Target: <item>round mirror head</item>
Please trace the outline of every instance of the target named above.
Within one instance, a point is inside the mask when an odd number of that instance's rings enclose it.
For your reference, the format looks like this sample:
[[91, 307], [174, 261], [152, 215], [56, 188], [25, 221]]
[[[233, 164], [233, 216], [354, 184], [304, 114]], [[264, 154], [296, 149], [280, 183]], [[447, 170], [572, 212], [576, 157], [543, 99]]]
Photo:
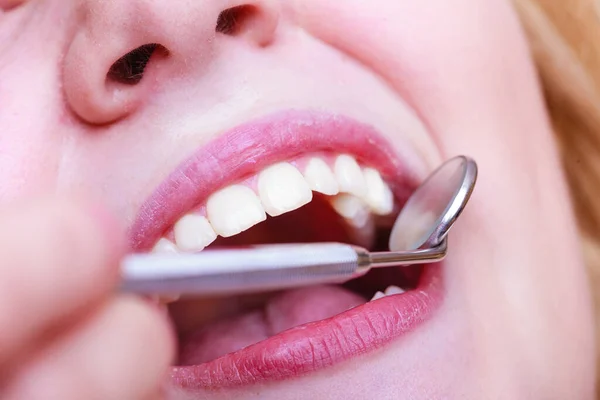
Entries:
[[459, 156], [449, 160], [432, 173], [417, 189], [405, 204], [393, 226], [389, 242], [390, 251], [405, 251], [429, 248], [439, 245], [445, 238], [449, 230], [464, 208], [470, 197], [477, 179], [477, 167], [475, 161], [463, 156]]

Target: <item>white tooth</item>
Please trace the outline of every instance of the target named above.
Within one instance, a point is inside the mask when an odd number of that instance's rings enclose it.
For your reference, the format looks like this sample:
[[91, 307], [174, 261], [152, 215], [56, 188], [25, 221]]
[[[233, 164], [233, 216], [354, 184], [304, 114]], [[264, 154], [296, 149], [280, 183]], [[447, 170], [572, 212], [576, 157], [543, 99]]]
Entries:
[[310, 187], [314, 191], [328, 195], [335, 195], [339, 193], [339, 185], [333, 173], [327, 164], [321, 158], [312, 158], [308, 163], [305, 169], [304, 176]]
[[392, 192], [388, 185], [383, 180], [379, 172], [372, 168], [365, 168], [363, 172], [367, 189], [365, 200], [373, 212], [379, 215], [385, 215], [389, 214], [393, 211], [394, 199]]
[[233, 236], [265, 220], [266, 216], [265, 212], [258, 197], [251, 189], [246, 186], [240, 185], [232, 185], [221, 190], [211, 195], [207, 202], [207, 212], [208, 218], [215, 232], [224, 237], [228, 237]]
[[312, 192], [308, 184], [300, 172], [291, 164], [283, 162], [271, 166], [263, 170], [258, 177], [258, 191], [263, 206], [267, 214], [274, 217], [299, 208], [308, 203], [312, 200]]
[[392, 295], [401, 294], [405, 292], [406, 291], [397, 286], [391, 285], [386, 288], [384, 292], [386, 296], [387, 295]]
[[354, 244], [365, 247], [372, 247], [375, 237], [375, 223], [372, 215], [365, 203], [357, 197], [352, 195], [342, 193], [330, 199], [331, 204], [335, 211], [345, 219], [347, 233]]
[[374, 295], [372, 299], [369, 301], [372, 301], [377, 300], [386, 296], [387, 295], [380, 291], [377, 291]]
[[354, 226], [360, 227], [366, 225], [370, 217], [370, 212], [363, 201], [359, 198], [353, 195], [345, 194], [339, 194], [331, 199], [331, 204], [336, 212], [347, 220], [347, 222]]
[[354, 158], [348, 155], [339, 155], [335, 161], [334, 170], [335, 176], [339, 186], [339, 191], [353, 194], [359, 197], [365, 197], [367, 188], [364, 176], [360, 167]]
[[209, 222], [205, 217], [199, 215], [189, 214], [181, 218], [174, 226], [174, 234], [177, 247], [185, 251], [200, 251], [214, 241], [217, 237], [217, 235]]
[[161, 238], [154, 246], [152, 250], [152, 252], [159, 253], [176, 253], [179, 251], [178, 250], [174, 243], [169, 240], [165, 238]]
[[175, 295], [166, 295], [156, 296], [152, 297], [152, 300], [156, 303], [160, 305], [167, 305], [174, 302], [178, 301], [181, 297], [181, 296], [182, 295], [179, 294]]

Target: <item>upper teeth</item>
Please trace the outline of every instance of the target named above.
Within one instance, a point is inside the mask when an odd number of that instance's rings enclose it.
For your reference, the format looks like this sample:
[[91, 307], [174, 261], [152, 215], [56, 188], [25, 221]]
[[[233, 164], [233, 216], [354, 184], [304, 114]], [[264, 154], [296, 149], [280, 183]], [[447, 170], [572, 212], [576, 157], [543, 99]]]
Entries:
[[363, 172], [364, 174], [367, 190], [365, 200], [374, 212], [381, 215], [385, 215], [393, 212], [394, 202], [393, 194], [388, 185], [383, 180], [380, 174], [377, 170], [370, 168], [365, 168]]
[[367, 204], [361, 199], [353, 195], [343, 193], [332, 198], [330, 203], [332, 207], [339, 215], [343, 217], [346, 223], [346, 232], [355, 244], [365, 247], [369, 247], [372, 243], [375, 237], [375, 220]]
[[174, 224], [173, 231], [174, 243], [165, 238], [160, 239], [154, 247], [154, 251], [200, 251], [214, 241], [218, 235], [225, 237], [236, 235], [265, 220], [267, 215], [277, 216], [294, 210], [310, 202], [313, 196], [312, 191], [331, 196], [340, 195], [333, 198], [334, 209], [351, 222], [365, 227], [366, 221], [372, 220], [370, 213], [381, 215], [390, 214], [393, 210], [394, 202], [392, 192], [377, 170], [370, 168], [362, 169], [354, 158], [344, 154], [335, 158], [332, 169], [324, 159], [315, 157], [295, 162], [297, 166], [304, 166], [299, 170], [293, 163], [283, 162], [269, 166], [253, 177], [241, 183], [228, 186], [212, 194], [206, 202], [206, 217], [200, 212], [187, 214]]
[[358, 197], [365, 197], [367, 190], [367, 188], [364, 175], [360, 167], [354, 158], [348, 155], [341, 155], [336, 158], [334, 169], [335, 175], [339, 185], [340, 191], [352, 194]]
[[335, 195], [339, 193], [339, 185], [329, 166], [322, 159], [314, 157], [309, 161], [304, 171], [304, 177], [312, 190], [327, 195]]
[[210, 196], [207, 202], [207, 215], [216, 233], [224, 237], [228, 237], [233, 236], [249, 228], [266, 219], [265, 211], [260, 200], [253, 190], [246, 186], [240, 185], [232, 185], [217, 192]]
[[335, 211], [353, 225], [358, 227], [366, 225], [370, 216], [371, 218], [370, 212], [365, 202], [361, 199], [355, 196], [347, 194], [341, 194], [332, 198], [331, 204]]
[[178, 250], [174, 243], [165, 238], [161, 238], [155, 245], [153, 249], [153, 252], [177, 252]]
[[283, 162], [267, 168], [260, 173], [258, 177], [258, 189], [259, 195], [265, 210], [271, 216], [277, 216], [296, 209], [308, 203], [312, 200], [312, 192], [307, 182], [299, 171], [293, 165]]
[[181, 250], [188, 251], [199, 251], [214, 241], [218, 237], [212, 226], [206, 218], [200, 215], [188, 214], [179, 220], [174, 226], [174, 234], [177, 245]]

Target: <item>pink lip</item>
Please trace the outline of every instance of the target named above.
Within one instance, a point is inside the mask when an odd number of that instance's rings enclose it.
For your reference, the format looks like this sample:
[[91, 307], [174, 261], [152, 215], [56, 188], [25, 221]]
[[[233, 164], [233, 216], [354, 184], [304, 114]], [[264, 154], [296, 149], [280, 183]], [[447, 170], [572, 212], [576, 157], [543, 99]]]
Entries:
[[296, 327], [238, 351], [201, 365], [172, 368], [172, 379], [175, 385], [190, 392], [211, 390], [255, 384], [261, 382], [283, 380], [316, 371], [380, 348], [393, 340], [404, 336], [429, 319], [443, 299], [443, 286], [440, 266], [426, 266], [419, 288], [402, 294], [386, 297], [354, 308], [330, 318]]
[[[242, 179], [275, 162], [292, 159], [303, 154], [320, 151], [330, 151], [334, 153], [350, 153], [363, 163], [377, 168], [392, 185], [398, 199], [405, 199], [416, 186], [417, 180], [395, 154], [390, 144], [372, 127], [344, 116], [304, 111], [284, 111], [234, 128], [199, 149], [179, 166], [155, 191], [142, 206], [130, 232], [131, 247], [136, 250], [147, 250], [180, 216], [204, 202], [209, 195], [222, 187]], [[367, 303], [327, 319], [294, 328], [238, 351], [201, 365], [173, 368], [173, 379], [177, 386], [194, 391], [250, 384], [262, 381], [285, 379], [320, 369], [373, 350], [409, 332], [428, 319], [441, 301], [443, 291], [439, 267], [426, 267], [420, 286], [417, 290]]]
[[391, 182], [395, 185], [393, 189], [400, 200], [406, 198], [408, 191], [416, 185], [415, 178], [392, 150], [390, 144], [372, 127], [344, 116], [313, 112], [292, 110], [274, 114], [234, 128], [200, 148], [169, 175], [143, 204], [130, 231], [130, 245], [133, 250], [145, 250], [151, 247], [167, 229], [175, 223], [179, 217], [205, 201], [209, 195], [221, 188], [256, 172], [276, 162], [291, 159], [301, 154], [319, 151], [330, 151], [334, 153], [351, 153], [363, 162], [376, 168]]

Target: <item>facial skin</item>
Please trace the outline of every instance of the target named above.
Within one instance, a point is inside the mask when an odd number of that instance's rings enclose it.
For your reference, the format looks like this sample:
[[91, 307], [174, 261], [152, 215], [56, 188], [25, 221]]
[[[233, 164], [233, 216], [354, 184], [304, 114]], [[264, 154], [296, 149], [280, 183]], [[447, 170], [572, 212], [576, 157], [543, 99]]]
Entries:
[[[593, 398], [594, 352], [588, 288], [566, 187], [533, 69], [515, 13], [507, 0], [402, 1], [380, 0], [248, 0], [173, 2], [162, 0], [38, 0], [18, 5], [0, 0], [6, 11], [0, 17], [0, 199], [3, 203], [44, 192], [82, 192], [102, 201], [126, 224], [132, 223], [142, 203], [159, 183], [196, 148], [236, 125], [273, 112], [291, 108], [324, 110], [349, 116], [379, 128], [421, 177], [451, 155], [467, 154], [479, 162], [480, 176], [474, 198], [452, 232], [449, 255], [444, 265], [445, 298], [433, 317], [414, 333], [371, 353], [297, 379], [193, 395], [172, 390], [172, 398], [240, 399], [349, 398], [469, 398], [546, 399]], [[169, 50], [152, 58], [140, 83], [129, 86], [106, 80], [110, 65], [131, 50], [146, 43], [159, 43]], [[214, 33], [219, 12], [238, 5], [252, 5], [256, 13], [241, 22], [235, 36]]]

